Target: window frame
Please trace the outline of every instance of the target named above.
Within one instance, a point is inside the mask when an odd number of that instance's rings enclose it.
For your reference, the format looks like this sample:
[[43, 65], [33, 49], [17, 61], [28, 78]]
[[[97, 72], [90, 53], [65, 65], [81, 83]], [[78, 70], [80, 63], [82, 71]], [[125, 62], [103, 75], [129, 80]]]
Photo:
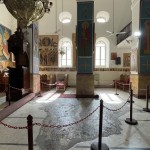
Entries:
[[[95, 44], [95, 46], [94, 55], [95, 53], [94, 58], [94, 68], [109, 68], [110, 64], [110, 44], [109, 40], [105, 37], [100, 37], [96, 39]], [[101, 65], [97, 66], [96, 65], [95, 59], [96, 57], [96, 47], [97, 43], [101, 42], [100, 41], [104, 43], [105, 43], [105, 52], [106, 50], [105, 55], [106, 53], [105, 58], [105, 66], [99, 66]]]
[[[96, 42], [95, 47], [95, 68], [105, 68], [106, 67], [106, 43], [104, 41], [100, 40], [101, 41]], [[105, 54], [104, 53], [105, 57], [104, 55], [105, 58], [102, 58], [102, 48], [104, 48]], [[99, 58], [98, 59], [96, 58], [98, 55], [97, 53], [97, 48], [100, 48], [98, 49], [100, 52], [99, 53]], [[96, 61], [99, 61], [99, 65], [96, 65]], [[105, 63], [105, 65], [102, 65], [102, 61], [104, 61]]]

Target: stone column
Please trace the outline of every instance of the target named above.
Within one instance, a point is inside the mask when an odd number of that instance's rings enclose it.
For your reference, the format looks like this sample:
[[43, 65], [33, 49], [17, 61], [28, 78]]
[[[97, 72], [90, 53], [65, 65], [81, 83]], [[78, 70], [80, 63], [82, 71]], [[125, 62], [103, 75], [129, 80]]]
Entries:
[[77, 85], [76, 92], [77, 96], [82, 97], [93, 97], [94, 95], [94, 85], [93, 66], [93, 59], [94, 41], [94, 1], [92, 0], [77, 0], [77, 28], [76, 33], [77, 41], [76, 39], [77, 45]]
[[40, 91], [40, 82], [39, 65], [39, 56], [38, 39], [38, 23], [35, 23], [31, 24], [28, 28], [26, 33], [25, 34], [25, 35], [27, 39], [30, 44], [30, 48], [29, 55], [30, 60], [29, 63], [30, 61], [29, 67], [30, 65], [30, 87], [34, 93], [39, 93]]
[[132, 41], [131, 60], [131, 70], [130, 81], [132, 82], [132, 86], [133, 92], [137, 97], [141, 97], [145, 96], [145, 91], [140, 90], [142, 89], [145, 89], [150, 82], [150, 40], [150, 7], [149, 9], [150, 1], [148, 0], [132, 0], [132, 7], [131, 5], [132, 11], [132, 33], [134, 36], [134, 32], [139, 31], [142, 33], [140, 37], [132, 37]]

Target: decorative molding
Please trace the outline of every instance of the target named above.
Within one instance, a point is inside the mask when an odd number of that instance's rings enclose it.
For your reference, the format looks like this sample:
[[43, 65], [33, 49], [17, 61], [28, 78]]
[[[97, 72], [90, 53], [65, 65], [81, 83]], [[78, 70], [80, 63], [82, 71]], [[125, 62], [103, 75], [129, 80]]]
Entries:
[[[77, 69], [75, 68], [64, 68], [52, 67], [54, 68], [48, 67], [40, 67], [40, 71], [77, 71]], [[130, 68], [95, 68], [94, 71], [126, 71], [124, 72], [130, 71]]]

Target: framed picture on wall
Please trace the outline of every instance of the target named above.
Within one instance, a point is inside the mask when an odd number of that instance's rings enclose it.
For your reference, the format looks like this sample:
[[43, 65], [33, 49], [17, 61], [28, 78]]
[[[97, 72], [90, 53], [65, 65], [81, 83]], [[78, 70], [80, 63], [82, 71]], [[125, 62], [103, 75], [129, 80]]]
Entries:
[[111, 55], [111, 60], [116, 60], [117, 57], [117, 53], [116, 52], [112, 52]]
[[130, 58], [131, 54], [129, 53], [123, 53], [123, 67], [130, 67]]
[[39, 38], [39, 45], [40, 61], [40, 66], [58, 66], [58, 35], [40, 35]]

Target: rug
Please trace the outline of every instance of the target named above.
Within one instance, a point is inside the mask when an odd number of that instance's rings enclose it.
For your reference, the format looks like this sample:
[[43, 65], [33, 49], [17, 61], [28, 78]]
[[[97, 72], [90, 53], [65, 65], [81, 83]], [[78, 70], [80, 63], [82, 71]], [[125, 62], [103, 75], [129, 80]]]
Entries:
[[61, 94], [59, 98], [76, 98], [76, 94]]

